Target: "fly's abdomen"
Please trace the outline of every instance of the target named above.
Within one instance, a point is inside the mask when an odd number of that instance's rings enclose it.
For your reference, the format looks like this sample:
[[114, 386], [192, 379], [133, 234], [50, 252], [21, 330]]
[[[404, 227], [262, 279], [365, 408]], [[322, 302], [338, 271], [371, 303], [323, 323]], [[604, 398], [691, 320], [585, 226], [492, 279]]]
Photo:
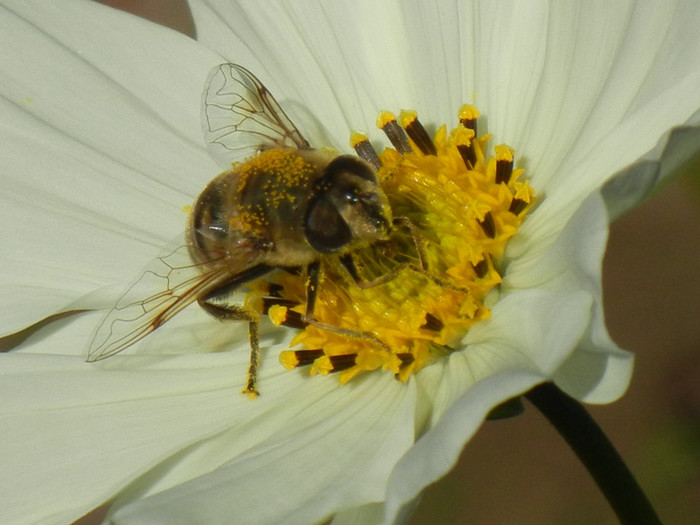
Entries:
[[190, 216], [188, 232], [188, 241], [193, 250], [193, 258], [199, 261], [216, 259], [227, 252], [231, 243], [231, 229], [232, 223], [230, 199], [232, 184], [235, 180], [235, 174], [227, 172], [220, 175], [210, 182], [197, 199], [194, 205]]

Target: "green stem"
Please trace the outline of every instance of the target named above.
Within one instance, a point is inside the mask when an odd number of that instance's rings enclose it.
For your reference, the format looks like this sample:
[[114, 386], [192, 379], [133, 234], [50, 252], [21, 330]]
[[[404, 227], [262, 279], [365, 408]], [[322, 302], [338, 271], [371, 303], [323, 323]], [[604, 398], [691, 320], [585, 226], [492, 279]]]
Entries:
[[610, 441], [590, 415], [580, 403], [567, 395], [551, 383], [544, 383], [534, 388], [525, 394], [526, 398], [535, 405], [557, 430], [570, 446], [587, 469], [610, 504], [623, 525], [660, 525], [661, 521], [641, 488]]

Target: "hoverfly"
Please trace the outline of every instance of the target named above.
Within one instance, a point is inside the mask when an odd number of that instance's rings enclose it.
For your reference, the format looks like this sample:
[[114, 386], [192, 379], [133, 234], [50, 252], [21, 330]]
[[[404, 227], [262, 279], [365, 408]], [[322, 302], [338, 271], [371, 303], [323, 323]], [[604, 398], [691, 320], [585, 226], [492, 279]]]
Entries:
[[202, 123], [205, 139], [210, 147], [224, 148], [232, 158], [247, 158], [216, 177], [206, 186], [194, 203], [187, 224], [184, 246], [156, 260], [124, 294], [98, 327], [88, 352], [88, 362], [98, 361], [117, 354], [153, 332], [195, 301], [208, 313], [220, 319], [248, 321], [251, 355], [247, 383], [243, 393], [256, 396], [256, 372], [258, 365], [258, 315], [241, 306], [216, 301], [245, 283], [276, 270], [302, 272], [306, 275], [306, 312], [303, 321], [350, 336], [368, 337], [372, 336], [318, 323], [313, 316], [322, 258], [329, 255], [343, 257], [356, 249], [388, 238], [393, 224], [390, 206], [371, 164], [354, 156], [334, 154], [312, 148], [267, 89], [250, 71], [236, 64], [221, 64], [210, 72], [203, 91]]

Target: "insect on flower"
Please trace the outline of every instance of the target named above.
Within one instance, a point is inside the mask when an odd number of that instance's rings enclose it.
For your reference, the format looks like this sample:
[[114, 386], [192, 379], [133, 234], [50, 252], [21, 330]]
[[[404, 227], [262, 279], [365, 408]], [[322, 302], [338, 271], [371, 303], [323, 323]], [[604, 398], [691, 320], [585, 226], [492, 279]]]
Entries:
[[[475, 323], [490, 316], [483, 299], [501, 280], [498, 266], [508, 240], [515, 234], [535, 196], [527, 181], [519, 180], [524, 170], [514, 170], [513, 150], [505, 145], [496, 146], [493, 158], [484, 154], [490, 136], [476, 137], [477, 108], [463, 106], [459, 113], [460, 124], [448, 134], [443, 125], [432, 140], [414, 112], [402, 112], [400, 126], [393, 114], [381, 111], [377, 123], [393, 145], [378, 155], [365, 135], [354, 133], [350, 139], [358, 157], [312, 148], [262, 83], [244, 67], [224, 63], [210, 72], [203, 95], [202, 124], [208, 146], [235, 163], [206, 186], [191, 209], [184, 246], [156, 260], [126, 292], [100, 324], [89, 348], [88, 361], [97, 361], [115, 355], [154, 331], [191, 303], [195, 302], [218, 319], [248, 321], [251, 352], [245, 394], [257, 397], [256, 378], [259, 361], [258, 323], [260, 315], [268, 315], [274, 323], [303, 330], [292, 342], [307, 348], [281, 352], [280, 361], [287, 369], [311, 365], [311, 373], [339, 372], [341, 384], [362, 371], [385, 369], [403, 381], [437, 357], [454, 351], [453, 346]], [[226, 297], [246, 283], [251, 290], [243, 305], [233, 304]]]
[[154, 331], [191, 303], [198, 302], [205, 311], [220, 319], [248, 321], [251, 353], [247, 384], [243, 392], [255, 397], [258, 360], [258, 314], [242, 306], [217, 301], [243, 284], [277, 269], [300, 273], [306, 276], [307, 309], [302, 321], [350, 337], [375, 339], [371, 334], [320, 323], [314, 319], [314, 300], [319, 280], [320, 260], [324, 255], [345, 256], [355, 249], [389, 237], [393, 221], [387, 198], [380, 187], [373, 165], [356, 157], [312, 149], [270, 93], [252, 73], [239, 65], [223, 64], [213, 69], [207, 80], [203, 98], [202, 120], [206, 141], [220, 145], [236, 157], [249, 157], [213, 179], [197, 198], [191, 211], [186, 232], [186, 245], [156, 260], [126, 292], [101, 322], [89, 348], [88, 361], [98, 361], [115, 355]]

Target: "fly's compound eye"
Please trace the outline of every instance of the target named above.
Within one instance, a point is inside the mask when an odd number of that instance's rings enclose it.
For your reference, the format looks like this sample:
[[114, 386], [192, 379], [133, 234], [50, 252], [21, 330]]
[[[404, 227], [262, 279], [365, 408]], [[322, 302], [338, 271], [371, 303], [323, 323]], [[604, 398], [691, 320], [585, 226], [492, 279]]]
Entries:
[[382, 236], [387, 228], [386, 207], [380, 195], [381, 191], [376, 174], [369, 165], [357, 158], [349, 156], [339, 156], [329, 163], [314, 189], [315, 194], [309, 204], [305, 221], [305, 236], [310, 245], [319, 253], [332, 253], [340, 250], [355, 241], [364, 242], [370, 241]]
[[305, 219], [305, 236], [310, 245], [319, 253], [333, 253], [339, 250], [351, 242], [353, 237], [352, 232], [342, 215], [337, 202], [326, 192], [322, 192], [311, 201]]

